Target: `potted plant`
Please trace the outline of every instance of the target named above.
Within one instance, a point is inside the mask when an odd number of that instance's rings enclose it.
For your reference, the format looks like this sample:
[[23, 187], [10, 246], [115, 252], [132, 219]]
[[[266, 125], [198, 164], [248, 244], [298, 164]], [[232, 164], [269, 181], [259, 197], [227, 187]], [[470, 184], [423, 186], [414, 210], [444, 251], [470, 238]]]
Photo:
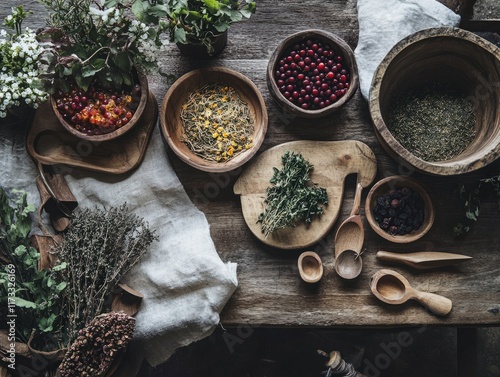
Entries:
[[23, 6], [12, 8], [12, 13], [5, 18], [3, 25], [13, 30], [0, 29], [0, 85], [2, 89], [0, 93], [0, 120], [5, 120], [8, 124], [7, 119], [24, 118], [34, 113], [28, 110], [37, 108], [40, 102], [46, 101], [47, 94], [38, 78], [38, 57], [43, 49], [37, 41], [35, 32], [27, 28], [23, 32], [21, 26], [24, 19], [31, 13], [24, 10]]
[[123, 134], [117, 130], [123, 127], [131, 128], [131, 123], [140, 117], [134, 111], [145, 108], [138, 101], [147, 101], [148, 88], [145, 75], [157, 66], [157, 56], [162, 44], [159, 38], [161, 28], [157, 25], [148, 25], [137, 18], [126, 3], [115, 1], [104, 3], [93, 0], [40, 0], [49, 11], [48, 26], [37, 33], [39, 40], [44, 43], [45, 51], [40, 55], [43, 71], [41, 76], [47, 88], [52, 95], [54, 109], [64, 126], [71, 132], [84, 138], [90, 138], [100, 135]]
[[183, 55], [195, 57], [210, 57], [215, 55], [221, 51], [225, 46], [227, 41], [227, 32], [231, 25], [251, 16], [256, 10], [255, 1], [223, 0], [165, 0], [166, 16], [166, 27], [169, 33], [170, 41], [175, 42]]

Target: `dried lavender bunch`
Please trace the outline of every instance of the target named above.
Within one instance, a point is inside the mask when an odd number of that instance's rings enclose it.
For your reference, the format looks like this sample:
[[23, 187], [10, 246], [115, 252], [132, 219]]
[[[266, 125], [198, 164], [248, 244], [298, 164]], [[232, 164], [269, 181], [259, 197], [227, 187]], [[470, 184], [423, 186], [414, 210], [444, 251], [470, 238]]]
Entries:
[[60, 377], [87, 376], [101, 376], [108, 370], [119, 351], [124, 350], [132, 338], [135, 324], [135, 319], [127, 314], [114, 312], [110, 312], [99, 316], [95, 318], [84, 328], [79, 331], [78, 336], [66, 354], [58, 369]]
[[70, 226], [64, 236], [64, 241], [57, 249], [60, 259], [68, 263], [63, 278], [68, 284], [64, 294], [68, 336], [68, 345], [76, 338], [78, 331], [90, 322], [96, 316], [108, 311], [110, 294], [120, 280], [139, 260], [153, 241], [157, 240], [155, 232], [150, 230], [148, 224], [142, 219], [130, 212], [126, 204], [118, 207], [88, 209], [81, 209], [75, 212]]

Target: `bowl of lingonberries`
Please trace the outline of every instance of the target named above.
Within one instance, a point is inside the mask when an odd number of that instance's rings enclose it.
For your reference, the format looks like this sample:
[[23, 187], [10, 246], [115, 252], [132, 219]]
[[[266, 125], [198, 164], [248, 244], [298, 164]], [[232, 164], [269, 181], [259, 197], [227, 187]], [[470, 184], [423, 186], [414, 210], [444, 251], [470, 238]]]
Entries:
[[113, 140], [130, 131], [140, 120], [147, 104], [149, 91], [147, 79], [144, 74], [137, 73], [135, 83], [118, 89], [103, 87], [98, 80], [93, 81], [86, 90], [79, 88], [75, 82], [68, 81], [68, 90], [59, 90], [51, 96], [51, 102], [54, 113], [60, 124], [71, 134], [79, 138], [93, 142], [100, 142]]
[[270, 93], [279, 106], [286, 112], [302, 118], [319, 118], [330, 114], [336, 111], [350, 100], [359, 86], [357, 66], [352, 49], [342, 38], [325, 31], [312, 29], [299, 32], [286, 37], [278, 46], [270, 58], [267, 69], [267, 83]]

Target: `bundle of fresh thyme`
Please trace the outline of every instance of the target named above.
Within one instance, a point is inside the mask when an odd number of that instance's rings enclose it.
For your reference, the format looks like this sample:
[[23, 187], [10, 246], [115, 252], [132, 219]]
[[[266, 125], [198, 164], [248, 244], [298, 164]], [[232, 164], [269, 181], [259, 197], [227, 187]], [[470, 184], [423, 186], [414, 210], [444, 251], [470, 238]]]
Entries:
[[66, 261], [67, 267], [64, 271], [64, 280], [69, 284], [64, 293], [66, 317], [68, 324], [68, 333], [69, 343], [73, 342], [81, 329], [97, 316], [109, 310], [109, 297], [115, 287], [122, 277], [138, 262], [140, 258], [147, 250], [149, 246], [157, 237], [144, 220], [133, 214], [125, 204], [119, 207], [84, 209], [75, 212], [70, 226], [64, 236], [64, 241], [57, 249], [60, 259]]
[[303, 221], [310, 224], [314, 215], [320, 215], [324, 212], [322, 205], [326, 205], [328, 201], [326, 189], [317, 186], [310, 182], [310, 173], [313, 167], [302, 155], [287, 151], [282, 157], [282, 170], [273, 166], [274, 173], [270, 183], [274, 184], [267, 189], [267, 195], [265, 201], [266, 206], [264, 212], [259, 215], [258, 222], [261, 222], [261, 228], [266, 237], [274, 231], [283, 228], [291, 226], [295, 226], [296, 221]]

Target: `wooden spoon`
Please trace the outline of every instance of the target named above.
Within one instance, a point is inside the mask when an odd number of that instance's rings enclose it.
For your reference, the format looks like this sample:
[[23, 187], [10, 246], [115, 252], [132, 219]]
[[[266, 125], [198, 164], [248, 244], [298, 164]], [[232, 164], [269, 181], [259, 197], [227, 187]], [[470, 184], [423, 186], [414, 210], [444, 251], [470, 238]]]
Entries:
[[308, 283], [314, 283], [320, 280], [323, 275], [323, 265], [321, 259], [318, 254], [312, 251], [306, 251], [299, 256], [298, 263], [299, 274], [304, 281]]
[[361, 273], [362, 269], [362, 260], [360, 254], [353, 250], [347, 249], [340, 253], [338, 257], [336, 258], [335, 269], [339, 276], [345, 279], [353, 279], [357, 277]]
[[399, 262], [417, 269], [426, 269], [442, 267], [455, 264], [472, 259], [472, 257], [464, 255], [444, 252], [436, 252], [432, 251], [407, 253], [398, 253], [386, 251], [378, 251], [376, 256], [379, 260], [389, 262]]
[[360, 254], [364, 240], [364, 230], [360, 215], [359, 214], [361, 199], [361, 193], [363, 189], [362, 183], [357, 183], [353, 206], [350, 215], [338, 228], [335, 238], [335, 256], [337, 259], [341, 252], [348, 250], [352, 250]]
[[356, 191], [353, 205], [350, 216], [339, 226], [335, 238], [335, 270], [343, 279], [352, 279], [356, 277], [361, 273], [362, 265], [361, 251], [364, 240], [364, 230], [359, 212], [361, 200], [361, 194], [363, 187], [359, 182], [356, 187]]
[[445, 316], [452, 310], [452, 301], [445, 297], [433, 293], [423, 292], [411, 287], [407, 279], [402, 275], [395, 271], [387, 269], [382, 269], [374, 274], [371, 279], [370, 285], [372, 293], [380, 300], [386, 303], [396, 305], [401, 304], [412, 298], [419, 302], [426, 308], [436, 315]]

